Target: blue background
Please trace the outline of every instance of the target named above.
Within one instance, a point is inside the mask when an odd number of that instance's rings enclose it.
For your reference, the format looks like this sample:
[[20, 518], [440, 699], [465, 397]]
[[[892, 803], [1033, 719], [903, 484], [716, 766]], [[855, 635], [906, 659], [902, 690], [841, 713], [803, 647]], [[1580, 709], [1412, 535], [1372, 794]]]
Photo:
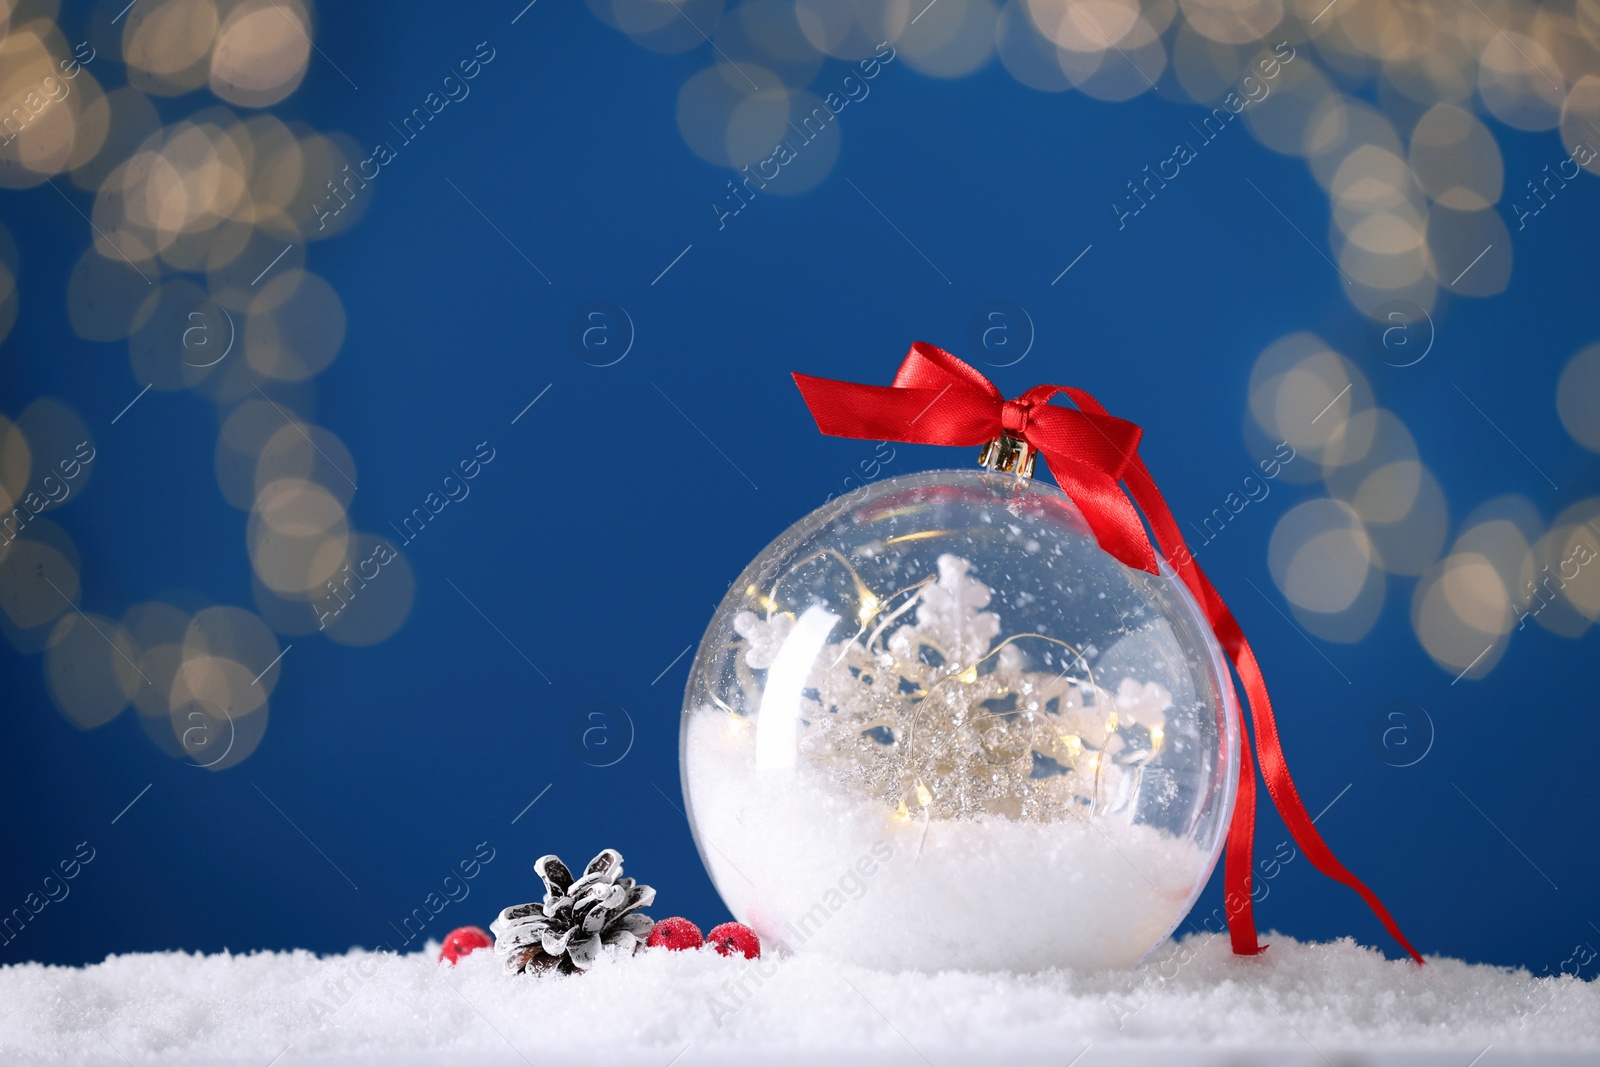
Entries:
[[[1122, 233], [1106, 203], [1201, 110], [1148, 95], [1122, 105], [1022, 88], [999, 65], [947, 82], [892, 64], [873, 83], [871, 103], [844, 113], [840, 162], [818, 189], [797, 198], [761, 197], [720, 231], [711, 209], [729, 175], [692, 155], [674, 125], [676, 89], [710, 54], [659, 55], [642, 49], [576, 4], [539, 3], [512, 27], [517, 2], [456, 9], [447, 24], [378, 5], [322, 5], [316, 42], [360, 90], [314, 53], [304, 87], [273, 111], [373, 143], [483, 39], [497, 51], [471, 88], [375, 179], [361, 224], [307, 253], [342, 296], [350, 325], [340, 359], [320, 377], [316, 418], [349, 444], [361, 471], [351, 516], [364, 529], [386, 531], [484, 439], [497, 458], [408, 551], [417, 599], [403, 630], [371, 649], [293, 637], [261, 747], [236, 769], [205, 774], [159, 753], [128, 710], [107, 727], [82, 733], [52, 707], [39, 659], [0, 645], [5, 698], [0, 728], [0, 908], [10, 911], [79, 840], [98, 857], [0, 956], [76, 964], [131, 950], [377, 946], [483, 840], [496, 857], [425, 932], [433, 937], [536, 895], [532, 859], [552, 851], [577, 864], [608, 845], [659, 892], [655, 915], [686, 914], [705, 928], [726, 918], [678, 809], [677, 718], [692, 645], [730, 581], [762, 546], [840, 487], [874, 445], [818, 436], [788, 377], [791, 370], [884, 383], [913, 339], [972, 355], [971, 317], [995, 299], [1027, 308], [1038, 336], [1028, 358], [990, 374], [1008, 396], [1043, 381], [1076, 384], [1147, 429], [1142, 452], [1180, 520], [1205, 514], [1248, 473], [1244, 391], [1256, 354], [1282, 334], [1313, 329], [1361, 365], [1382, 404], [1400, 413], [1444, 487], [1454, 521], [1491, 496], [1525, 493], [1547, 517], [1600, 488], [1600, 468], [1555, 419], [1555, 381], [1568, 355], [1595, 338], [1593, 246], [1600, 200], [1587, 178], [1567, 194], [1562, 222], [1518, 233], [1511, 288], [1492, 300], [1443, 302], [1434, 353], [1403, 371], [1377, 360], [1332, 268], [1242, 180], [1248, 176], [1326, 252], [1327, 202], [1302, 161], [1270, 154], [1242, 132], [1221, 138]], [[1266, 569], [1275, 518], [1315, 490], [1282, 482], [1200, 557], [1249, 634], [1270, 682], [1294, 776], [1312, 812], [1340, 798], [1318, 825], [1341, 858], [1380, 893], [1422, 952], [1552, 970], [1580, 943], [1600, 944], [1600, 856], [1593, 847], [1596, 636], [1572, 642], [1529, 626], [1486, 680], [1452, 685], [1411, 634], [1407, 579], [1361, 644], [1307, 647]], [[83, 609], [107, 613], [184, 588], [221, 603], [252, 604], [244, 514], [224, 505], [211, 466], [217, 423], [210, 403], [188, 393], [152, 393], [111, 426], [137, 388], [122, 347], [77, 340], [61, 297], [88, 227], [55, 192], [0, 192], [0, 208], [22, 251], [21, 318], [0, 352], [0, 407], [12, 415], [44, 392], [72, 403], [97, 435], [95, 488], [57, 516], [83, 552]], [[1317, 875], [1303, 857], [1286, 866], [1257, 910], [1263, 929], [1394, 947], [1355, 896]], [[625, 307], [638, 333], [627, 359], [603, 369], [581, 361], [567, 340], [569, 318], [594, 300]], [[1372, 743], [1373, 716], [1395, 699], [1428, 708], [1437, 736], [1427, 760], [1392, 768]], [[1563, 154], [1554, 137], [1507, 130], [1494, 122], [1511, 188]], [[575, 740], [596, 700], [626, 709], [608, 721], [627, 756], [604, 768]], [[889, 474], [969, 463], [967, 452], [898, 446]], [[1558, 485], [1554, 491], [1454, 391], [1475, 397]], [[1287, 835], [1263, 803], [1260, 855]], [[1221, 903], [1215, 878], [1195, 918]]]

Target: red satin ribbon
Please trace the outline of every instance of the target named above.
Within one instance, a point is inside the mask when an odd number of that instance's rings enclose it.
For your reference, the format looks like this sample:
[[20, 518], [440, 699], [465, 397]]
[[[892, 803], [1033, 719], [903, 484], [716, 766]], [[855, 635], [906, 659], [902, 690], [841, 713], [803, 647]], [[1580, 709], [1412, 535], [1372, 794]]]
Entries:
[[[1255, 761], [1241, 711], [1237, 712], [1241, 766], [1238, 793], [1227, 839], [1224, 871], [1225, 907], [1234, 953], [1249, 956], [1263, 951], [1255, 925], [1251, 889], [1256, 796], [1255, 766], [1258, 762], [1268, 793], [1297, 844], [1320, 872], [1356, 891], [1416, 963], [1424, 962], [1378, 897], [1337, 860], [1316, 829], [1290, 777], [1262, 672], [1237, 622], [1194, 559], [1171, 512], [1136, 451], [1142, 430], [1133, 424], [1109, 415], [1091, 395], [1070, 387], [1040, 385], [1009, 401], [978, 370], [939, 348], [920, 342], [913, 345], [890, 387], [879, 387], [793, 374], [819, 429], [827, 435], [943, 445], [981, 445], [1004, 433], [1019, 438], [1041, 453], [1058, 484], [1077, 504], [1102, 547], [1126, 565], [1156, 574], [1158, 550], [1193, 594], [1234, 666], [1244, 690], [1254, 729]], [[1048, 403], [1059, 392], [1078, 405], [1075, 410]]]

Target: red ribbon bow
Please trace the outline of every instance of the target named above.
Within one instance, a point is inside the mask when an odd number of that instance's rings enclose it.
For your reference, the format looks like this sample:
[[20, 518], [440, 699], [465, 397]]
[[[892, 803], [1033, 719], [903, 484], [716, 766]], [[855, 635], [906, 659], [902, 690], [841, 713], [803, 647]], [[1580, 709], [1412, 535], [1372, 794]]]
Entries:
[[[1142, 431], [1132, 423], [1110, 416], [1090, 394], [1069, 387], [1040, 385], [1009, 401], [976, 369], [941, 349], [918, 341], [887, 388], [793, 374], [819, 429], [826, 435], [942, 445], [982, 445], [1003, 433], [1019, 438], [1041, 453], [1058, 484], [1077, 504], [1102, 547], [1126, 565], [1156, 573], [1158, 551], [1191, 591], [1239, 675], [1253, 723], [1256, 753], [1268, 793], [1299, 847], [1321, 873], [1355, 890], [1417, 964], [1424, 962], [1378, 897], [1337, 860], [1316, 829], [1290, 777], [1263, 676], [1238, 623], [1194, 559], [1171, 512], [1136, 451]], [[1226, 844], [1225, 907], [1234, 953], [1247, 956], [1262, 952], [1253, 916], [1252, 867], [1257, 780], [1242, 710], [1238, 719], [1241, 764], [1238, 793]], [[1059, 392], [1078, 405], [1075, 410], [1048, 403]]]

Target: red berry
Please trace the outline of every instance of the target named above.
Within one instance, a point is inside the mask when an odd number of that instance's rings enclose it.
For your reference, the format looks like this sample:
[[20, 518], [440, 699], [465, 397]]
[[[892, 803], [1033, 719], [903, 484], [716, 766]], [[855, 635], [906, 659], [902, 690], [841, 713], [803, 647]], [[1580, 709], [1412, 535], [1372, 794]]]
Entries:
[[707, 936], [706, 941], [721, 955], [730, 957], [736, 950], [748, 959], [760, 958], [761, 949], [758, 937], [748, 926], [737, 922], [727, 922], [714, 927]]
[[482, 929], [475, 926], [465, 926], [453, 930], [444, 938], [439, 957], [440, 962], [448, 960], [453, 966], [461, 958], [478, 949], [493, 946], [493, 939]]
[[681, 917], [670, 917], [657, 922], [647, 940], [647, 947], [664, 947], [670, 950], [699, 949], [704, 943], [704, 939], [700, 930], [693, 922]]

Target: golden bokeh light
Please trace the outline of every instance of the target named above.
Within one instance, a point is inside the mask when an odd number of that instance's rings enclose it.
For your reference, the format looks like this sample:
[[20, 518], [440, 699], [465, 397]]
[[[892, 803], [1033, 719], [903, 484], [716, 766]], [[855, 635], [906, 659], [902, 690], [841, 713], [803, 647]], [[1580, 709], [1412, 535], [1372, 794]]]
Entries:
[[587, 0], [589, 9], [604, 22], [629, 36], [633, 42], [651, 51], [668, 54], [681, 53], [704, 45], [707, 35], [714, 37], [725, 15], [724, 0], [593, 0]]
[[944, 78], [963, 77], [981, 68], [993, 57], [998, 10], [991, 0], [943, 0], [940, 4], [930, 8], [897, 40], [896, 49], [908, 65], [926, 75]]
[[264, 283], [250, 303], [242, 340], [244, 358], [261, 377], [292, 382], [303, 381], [325, 370], [338, 353], [345, 336], [346, 318], [343, 306], [334, 288], [321, 276], [300, 268], [277, 272], [270, 281]]
[[1488, 560], [1475, 554], [1451, 554], [1421, 578], [1412, 599], [1412, 625], [1425, 651], [1443, 669], [1464, 679], [1481, 679], [1497, 665], [1506, 648], [1514, 621], [1509, 594], [1496, 570]]
[[123, 86], [103, 94], [97, 94], [84, 108], [83, 121], [86, 126], [104, 130], [104, 135], [94, 155], [75, 164], [71, 174], [72, 182], [80, 188], [93, 191], [101, 186], [114, 168], [126, 160], [161, 129], [161, 121], [154, 105], [146, 94], [131, 86]]
[[1283, 0], [1179, 0], [1181, 9], [1188, 22], [1197, 32], [1219, 43], [1234, 45], [1244, 44], [1264, 37], [1275, 29], [1283, 19], [1284, 9]]
[[1347, 503], [1361, 520], [1377, 552], [1378, 563], [1390, 574], [1419, 576], [1436, 561], [1448, 534], [1448, 512], [1443, 492], [1432, 472], [1420, 462], [1413, 436], [1399, 417], [1387, 409], [1376, 409], [1359, 417], [1372, 419], [1370, 442], [1362, 456], [1325, 468], [1324, 479], [1330, 495]]
[[0, 627], [17, 650], [26, 654], [42, 650], [47, 642], [50, 626], [62, 615], [72, 613], [80, 594], [81, 561], [76, 546], [65, 532], [48, 518], [33, 515], [18, 535], [9, 542], [8, 550], [0, 560]]
[[1492, 296], [1504, 291], [1511, 278], [1514, 256], [1510, 234], [1500, 214], [1494, 210], [1458, 211], [1437, 203], [1430, 212], [1427, 221], [1427, 240], [1431, 270], [1441, 286], [1458, 295], [1480, 297]]
[[1558, 380], [1556, 395], [1556, 407], [1562, 426], [1575, 441], [1590, 451], [1600, 453], [1600, 343], [1593, 343], [1580, 350], [1566, 364]]
[[714, 165], [738, 169], [768, 159], [779, 142], [789, 136], [790, 107], [789, 94], [771, 71], [748, 63], [736, 65], [719, 64], [694, 74], [680, 89], [677, 105], [677, 124], [687, 144], [697, 155]]
[[82, 493], [92, 478], [96, 453], [91, 432], [76, 411], [52, 397], [40, 397], [29, 404], [16, 418], [15, 427], [26, 439], [32, 462], [26, 491], [16, 499], [29, 511], [37, 514], [62, 505]]
[[[790, 103], [795, 125], [801, 127], [808, 140], [781, 165], [780, 179], [768, 183], [763, 191], [776, 196], [788, 197], [800, 195], [820, 185], [832, 171], [839, 157], [843, 136], [840, 126], [833, 121], [825, 101], [808, 91], [799, 91], [792, 94]], [[790, 145], [801, 145], [802, 138], [798, 134], [786, 140]], [[724, 197], [723, 204], [731, 203], [730, 197]]]
[[1262, 352], [1252, 371], [1249, 387], [1249, 409], [1260, 431], [1273, 441], [1286, 441], [1312, 462], [1286, 465], [1283, 472], [1290, 481], [1309, 482], [1323, 473], [1316, 465], [1334, 467], [1356, 462], [1365, 456], [1375, 431], [1371, 389], [1364, 374], [1315, 334], [1300, 332], [1280, 338]]
[[1337, 499], [1318, 498], [1303, 502], [1286, 512], [1275, 525], [1269, 544], [1268, 563], [1274, 581], [1292, 607], [1296, 618], [1304, 627], [1323, 639], [1345, 643], [1360, 641], [1376, 621], [1384, 600], [1384, 579], [1376, 550], [1355, 510]]
[[300, 422], [285, 423], [275, 410], [279, 427], [262, 446], [256, 462], [252, 499], [258, 498], [272, 482], [285, 478], [313, 481], [331, 493], [342, 507], [348, 508], [359, 476], [353, 456], [340, 438], [323, 427]]
[[1489, 208], [1499, 201], [1504, 181], [1504, 166], [1498, 145], [1489, 129], [1469, 112], [1450, 104], [1441, 103], [1432, 107], [1420, 118], [1411, 135], [1409, 163], [1418, 183], [1431, 199], [1446, 207], [1469, 212]]
[[796, 19], [803, 35], [820, 51], [843, 60], [859, 60], [873, 55], [883, 42], [897, 42], [905, 32], [913, 15], [911, 0], [796, 0]]
[[185, 631], [183, 645], [185, 659], [208, 656], [231, 660], [252, 670], [252, 685], [269, 694], [278, 680], [280, 648], [273, 632], [257, 615], [240, 608], [229, 606], [217, 606], [202, 610], [193, 616]]
[[1037, 28], [1030, 13], [1031, 0], [1008, 0], [998, 15], [996, 30], [996, 51], [1007, 72], [1018, 82], [1038, 91], [1060, 92], [1072, 87], [1072, 83], [1067, 78], [1058, 57], [1058, 46]]
[[261, 490], [251, 514], [247, 536], [252, 564], [259, 579], [276, 593], [303, 596], [313, 593], [335, 576], [346, 559], [351, 537], [345, 511], [336, 498], [324, 487], [302, 479], [286, 478], [271, 482]]
[[209, 80], [211, 90], [222, 99], [239, 106], [258, 108], [276, 104], [298, 88], [306, 72], [311, 50], [308, 14], [296, 0], [244, 0], [229, 11], [216, 33], [216, 43], [210, 59]]
[[1277, 61], [1264, 51], [1255, 60], [1254, 67], [1260, 73], [1262, 61], [1268, 64], [1265, 69], [1276, 71], [1270, 92], [1243, 112], [1245, 124], [1257, 141], [1269, 149], [1284, 155], [1305, 156], [1311, 151], [1310, 137], [1314, 127], [1313, 118], [1322, 116], [1332, 106], [1342, 103], [1342, 96], [1329, 78], [1313, 64], [1296, 61], [1286, 64]]
[[1572, 85], [1564, 100], [1559, 122], [1562, 147], [1577, 164], [1592, 173], [1600, 174], [1600, 118], [1600, 76], [1585, 74]]
[[809, 85], [820, 71], [826, 58], [800, 30], [795, 4], [790, 0], [746, 0], [721, 20], [714, 38], [723, 55], [737, 65], [749, 63], [772, 70], [787, 86], [798, 87]]
[[331, 588], [314, 602], [314, 608], [328, 638], [340, 644], [368, 647], [387, 639], [397, 631], [409, 615], [415, 596], [415, 578], [409, 561], [388, 540], [363, 533], [353, 539], [349, 562], [340, 569]]
[[129, 8], [123, 24], [122, 53], [129, 70], [129, 82], [141, 90], [162, 95], [177, 95], [194, 89], [205, 82], [207, 62], [218, 26], [218, 12], [214, 0], [145, 0]]
[[139, 687], [146, 684], [135, 665], [136, 646], [125, 629], [114, 620], [90, 613], [73, 613], [62, 617], [49, 635], [45, 671], [49, 693], [62, 714], [81, 729], [92, 729], [110, 721], [125, 708]]
[[1269, 549], [1269, 565], [1276, 584], [1292, 603], [1307, 610], [1326, 614], [1343, 611], [1353, 604], [1373, 563], [1374, 551], [1356, 512], [1339, 501], [1323, 498], [1303, 502], [1286, 512], [1275, 525]]
[[1523, 130], [1544, 130], [1557, 126], [1566, 91], [1561, 68], [1543, 44], [1516, 31], [1501, 31], [1488, 38], [1478, 60], [1478, 91], [1485, 107], [1498, 119], [1508, 125]]
[[[1542, 560], [1534, 595], [1534, 605], [1541, 605], [1560, 598], [1590, 622], [1600, 622], [1600, 497], [1584, 499], [1563, 510], [1551, 525], [1548, 553]], [[1543, 620], [1543, 611], [1536, 618]]]
[[[33, 464], [32, 449], [24, 430], [0, 414], [0, 504], [4, 505], [5, 514], [10, 515], [12, 506], [20, 501], [29, 483]], [[6, 526], [5, 542], [9, 542], [19, 532], [15, 523], [11, 523]]]
[[36, 185], [98, 149], [95, 136], [105, 137], [104, 124], [87, 132], [80, 144], [80, 121], [84, 107], [101, 94], [93, 76], [75, 62], [58, 29], [46, 18], [34, 18], [22, 25], [14, 25], [0, 40], [0, 187], [23, 188]]
[[1124, 101], [1153, 90], [1166, 70], [1168, 59], [1165, 47], [1156, 31], [1142, 18], [1136, 20], [1115, 46], [1104, 45], [1094, 50], [1075, 50], [1063, 48], [1058, 51], [1058, 59], [1069, 80], [1085, 95], [1105, 101]]

